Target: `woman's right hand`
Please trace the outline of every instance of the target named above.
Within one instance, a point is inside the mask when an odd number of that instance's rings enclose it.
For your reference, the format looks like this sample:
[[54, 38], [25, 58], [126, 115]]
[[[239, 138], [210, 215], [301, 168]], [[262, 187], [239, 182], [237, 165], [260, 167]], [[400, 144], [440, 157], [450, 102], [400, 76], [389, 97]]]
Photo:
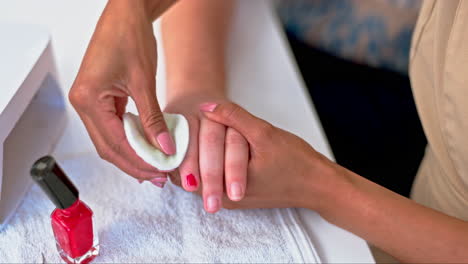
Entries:
[[[154, 11], [148, 5], [149, 1], [109, 1], [98, 23], [81, 65], [79, 72], [69, 94], [69, 99], [83, 121], [100, 157], [112, 163], [128, 174], [140, 180], [153, 180], [153, 183], [166, 181], [166, 174], [159, 171], [139, 158], [129, 144], [127, 140], [123, 129], [122, 116], [125, 112], [128, 96], [135, 101], [147, 139], [155, 146], [167, 154], [175, 154], [175, 146], [164, 121], [156, 96], [155, 81], [157, 57], [157, 48], [152, 26]], [[166, 1], [154, 1], [150, 3], [170, 2]]]

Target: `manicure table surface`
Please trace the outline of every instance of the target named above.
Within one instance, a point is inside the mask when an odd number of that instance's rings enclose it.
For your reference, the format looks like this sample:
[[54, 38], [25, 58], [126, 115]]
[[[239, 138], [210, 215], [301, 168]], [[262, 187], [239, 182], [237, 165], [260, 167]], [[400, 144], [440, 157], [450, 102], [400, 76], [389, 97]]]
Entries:
[[[302, 137], [319, 151], [329, 157], [333, 158], [313, 107], [293, 59], [280, 25], [269, 2], [264, 0], [255, 1], [241, 0], [237, 4], [235, 17], [231, 33], [228, 51], [229, 83], [229, 92], [232, 99], [253, 113], [269, 121], [275, 125], [290, 131]], [[105, 4], [105, 0], [62, 1], [56, 0], [30, 1], [21, 0], [17, 1], [4, 1], [0, 3], [0, 23], [4, 21], [26, 24], [39, 24], [50, 30], [56, 59], [60, 83], [66, 95], [73, 82], [97, 20]], [[296, 209], [315, 246], [322, 261], [328, 263], [374, 263], [373, 258], [365, 241], [350, 233], [327, 222], [314, 212], [304, 209]], [[63, 137], [59, 142], [54, 153], [59, 160], [86, 155], [96, 152], [83, 126], [74, 111], [69, 107], [69, 121]], [[158, 96], [164, 106], [164, 68], [162, 46], [161, 40], [158, 47], [160, 56], [157, 78]], [[154, 32], [160, 36], [157, 25]], [[133, 104], [130, 108], [135, 109]]]

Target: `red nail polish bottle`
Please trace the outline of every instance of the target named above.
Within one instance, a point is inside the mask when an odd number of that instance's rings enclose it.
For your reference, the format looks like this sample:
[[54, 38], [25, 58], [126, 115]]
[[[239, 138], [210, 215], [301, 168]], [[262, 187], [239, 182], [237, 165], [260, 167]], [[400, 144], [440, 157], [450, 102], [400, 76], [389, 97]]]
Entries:
[[93, 212], [86, 204], [79, 199], [79, 192], [57, 164], [54, 158], [47, 156], [35, 162], [31, 170], [31, 176], [45, 192], [50, 199], [57, 207], [51, 214], [52, 229], [56, 240], [56, 246], [63, 260], [68, 263], [89, 263], [99, 254], [99, 245], [96, 231], [93, 227]]

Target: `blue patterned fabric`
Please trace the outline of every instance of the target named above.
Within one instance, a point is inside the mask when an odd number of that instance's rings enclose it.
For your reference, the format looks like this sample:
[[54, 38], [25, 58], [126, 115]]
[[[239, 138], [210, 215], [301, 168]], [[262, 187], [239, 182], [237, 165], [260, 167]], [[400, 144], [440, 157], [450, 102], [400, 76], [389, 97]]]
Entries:
[[421, 0], [279, 0], [277, 4], [279, 15], [287, 30], [296, 37], [314, 47], [330, 53], [339, 57], [359, 63], [392, 70], [407, 74], [409, 52], [412, 33], [417, 18]]

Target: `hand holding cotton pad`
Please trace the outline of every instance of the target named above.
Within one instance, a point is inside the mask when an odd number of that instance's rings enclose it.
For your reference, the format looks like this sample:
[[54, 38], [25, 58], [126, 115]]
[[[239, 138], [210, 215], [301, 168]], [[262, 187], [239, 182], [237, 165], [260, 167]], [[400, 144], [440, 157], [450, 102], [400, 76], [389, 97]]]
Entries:
[[150, 143], [147, 140], [139, 117], [131, 113], [125, 113], [123, 116], [123, 123], [126, 136], [129, 143], [139, 157], [149, 164], [161, 171], [170, 171], [176, 169], [183, 161], [188, 148], [189, 138], [189, 127], [188, 122], [183, 115], [177, 114], [163, 113], [164, 118], [170, 134], [172, 135], [176, 145], [176, 154], [169, 156], [156, 148]]

